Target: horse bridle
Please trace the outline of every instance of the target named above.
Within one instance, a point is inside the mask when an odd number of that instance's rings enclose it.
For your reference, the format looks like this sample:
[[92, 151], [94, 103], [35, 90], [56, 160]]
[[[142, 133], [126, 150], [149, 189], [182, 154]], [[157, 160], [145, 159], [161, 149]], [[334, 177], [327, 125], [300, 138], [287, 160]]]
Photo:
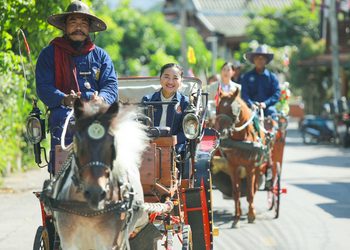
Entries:
[[230, 105], [231, 106], [231, 110], [230, 114], [221, 114], [217, 115], [218, 117], [221, 116], [229, 118], [231, 122], [231, 126], [228, 128], [223, 129], [223, 134], [221, 138], [227, 138], [232, 132], [236, 131], [235, 126], [240, 122], [239, 118], [241, 111], [240, 105], [237, 106], [240, 108], [235, 108], [237, 109], [233, 110], [232, 105], [235, 101], [236, 100], [232, 100], [231, 104], [228, 100], [224, 100], [224, 106]]
[[[98, 167], [110, 170], [112, 172], [115, 160], [116, 160], [116, 150], [115, 145], [113, 142], [111, 150], [112, 154], [110, 164], [102, 161], [90, 161], [84, 165], [80, 166], [76, 151], [74, 146], [73, 149], [73, 154], [75, 162], [75, 166], [73, 166], [74, 170], [74, 175], [73, 173], [72, 179], [74, 184], [77, 188], [78, 192], [82, 191], [84, 186], [84, 182], [81, 177], [83, 171], [88, 168]], [[133, 191], [131, 186], [125, 178], [122, 177], [117, 179], [118, 187], [118, 195], [120, 199], [118, 202], [125, 202], [129, 210], [131, 208], [133, 200]], [[106, 190], [110, 195], [105, 199], [106, 203], [113, 203], [114, 191], [114, 184], [113, 175], [114, 174], [110, 173], [106, 186]], [[114, 142], [114, 135], [109, 131], [105, 134], [111, 135], [111, 140]], [[79, 133], [75, 133], [75, 137], [79, 140], [80, 136]], [[76, 143], [75, 141], [72, 143]]]

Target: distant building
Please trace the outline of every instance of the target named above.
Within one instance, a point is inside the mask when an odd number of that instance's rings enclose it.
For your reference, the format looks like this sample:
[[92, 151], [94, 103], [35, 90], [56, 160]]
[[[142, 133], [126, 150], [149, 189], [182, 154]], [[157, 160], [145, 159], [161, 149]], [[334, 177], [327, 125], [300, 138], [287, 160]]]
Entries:
[[[187, 22], [187, 26], [191, 26], [196, 28], [206, 42], [208, 48], [212, 51], [214, 58], [220, 57], [231, 61], [234, 51], [239, 49], [239, 45], [241, 42], [246, 40], [246, 28], [250, 21], [248, 14], [258, 11], [265, 7], [270, 7], [280, 9], [290, 5], [294, 0], [166, 0], [164, 4], [163, 11], [168, 21], [179, 24], [180, 11], [186, 11]], [[183, 1], [184, 6], [180, 5]]]

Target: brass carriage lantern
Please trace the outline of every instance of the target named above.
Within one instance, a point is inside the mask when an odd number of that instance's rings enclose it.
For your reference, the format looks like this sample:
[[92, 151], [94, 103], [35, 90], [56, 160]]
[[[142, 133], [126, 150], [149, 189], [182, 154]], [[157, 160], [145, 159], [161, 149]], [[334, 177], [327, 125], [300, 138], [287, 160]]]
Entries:
[[187, 139], [192, 140], [196, 139], [197, 138], [199, 134], [200, 126], [199, 118], [193, 113], [189, 113], [187, 114], [186, 114], [183, 120], [183, 130], [185, 135]]
[[41, 164], [41, 148], [40, 143], [44, 138], [45, 140], [45, 120], [41, 118], [41, 114], [42, 114], [41, 110], [38, 108], [37, 104], [37, 100], [33, 100], [33, 108], [29, 115], [27, 119], [26, 126], [26, 133], [28, 141], [34, 146], [35, 161], [37, 164]]

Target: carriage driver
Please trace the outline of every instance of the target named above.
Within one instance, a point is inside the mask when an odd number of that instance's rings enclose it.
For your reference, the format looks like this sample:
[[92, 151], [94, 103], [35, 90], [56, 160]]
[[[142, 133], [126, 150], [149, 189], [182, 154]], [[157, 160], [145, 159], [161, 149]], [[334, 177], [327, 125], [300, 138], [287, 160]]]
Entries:
[[[241, 82], [242, 86], [242, 97], [247, 104], [253, 109], [258, 108], [262, 108], [264, 112], [264, 117], [271, 116], [275, 121], [277, 118], [277, 111], [275, 105], [279, 100], [281, 92], [277, 78], [275, 74], [266, 69], [267, 64], [272, 61], [274, 55], [267, 52], [267, 45], [261, 45], [253, 52], [249, 52], [245, 54], [246, 59], [247, 59], [256, 66], [254, 69], [244, 74], [243, 78]], [[265, 189], [268, 190], [272, 187], [272, 171], [270, 167], [266, 170]]]
[[[66, 12], [49, 16], [47, 20], [49, 24], [63, 31], [63, 36], [54, 38], [47, 47], [42, 50], [39, 56], [36, 66], [36, 91], [41, 101], [48, 107], [49, 112], [49, 119], [48, 123], [51, 136], [51, 144], [49, 168], [48, 171], [54, 174], [55, 154], [56, 145], [59, 145], [64, 122], [72, 107], [75, 99], [79, 98], [92, 101], [98, 103], [104, 102], [108, 104], [112, 104], [118, 100], [118, 85], [116, 73], [112, 62], [108, 54], [102, 49], [94, 44], [90, 39], [89, 32], [97, 32], [106, 30], [106, 26], [105, 22], [90, 13], [88, 6], [80, 1], [73, 1], [67, 8]], [[72, 143], [72, 134], [67, 132], [66, 139], [66, 144]]]
[[242, 87], [242, 97], [249, 107], [253, 108], [253, 109], [258, 107], [264, 109], [264, 116], [270, 116], [276, 120], [277, 112], [275, 105], [279, 100], [281, 92], [278, 81], [276, 75], [267, 69], [266, 70], [266, 65], [272, 61], [274, 55], [267, 52], [267, 45], [261, 45], [253, 52], [249, 52], [245, 54], [246, 59], [250, 62], [255, 65], [255, 68], [244, 75], [241, 81]]

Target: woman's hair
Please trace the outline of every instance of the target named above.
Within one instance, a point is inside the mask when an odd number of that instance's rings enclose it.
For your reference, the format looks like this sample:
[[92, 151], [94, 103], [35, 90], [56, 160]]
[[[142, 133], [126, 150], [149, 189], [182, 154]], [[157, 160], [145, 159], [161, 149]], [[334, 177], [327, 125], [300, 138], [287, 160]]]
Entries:
[[173, 67], [177, 68], [180, 72], [181, 77], [183, 77], [183, 69], [180, 65], [173, 63], [169, 63], [164, 65], [161, 67], [160, 74], [160, 78], [164, 72], [167, 68], [171, 68]]
[[232, 70], [236, 70], [235, 69], [234, 65], [230, 62], [225, 62], [222, 66], [220, 70], [222, 70], [225, 66], [229, 66]]

